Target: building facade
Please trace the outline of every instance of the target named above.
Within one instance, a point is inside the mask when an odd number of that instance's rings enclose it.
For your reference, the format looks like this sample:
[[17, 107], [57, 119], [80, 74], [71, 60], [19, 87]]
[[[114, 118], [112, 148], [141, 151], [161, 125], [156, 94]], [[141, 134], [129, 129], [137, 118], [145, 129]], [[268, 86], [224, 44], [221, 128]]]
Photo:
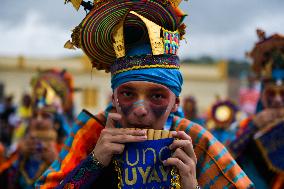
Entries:
[[[0, 57], [0, 81], [1, 89], [0, 94], [13, 95], [15, 103], [19, 103], [23, 93], [30, 92], [30, 82], [32, 77], [40, 70], [54, 68], [65, 69], [74, 76], [74, 80], [75, 88], [78, 89], [74, 96], [75, 98], [75, 112], [77, 113], [83, 108], [95, 113], [103, 109], [109, 102], [111, 98], [110, 78], [109, 74], [91, 68], [91, 65], [85, 56], [81, 57], [50, 59], [30, 58], [20, 56], [18, 57]], [[186, 63], [181, 66], [181, 71], [184, 77], [184, 81], [183, 90], [181, 94], [181, 99], [188, 95], [193, 95], [197, 99], [200, 112], [205, 111], [208, 106], [213, 103], [218, 95], [223, 98], [227, 97], [228, 91], [228, 86], [227, 63], [224, 61], [208, 64], [204, 63], [200, 64], [194, 64]]]

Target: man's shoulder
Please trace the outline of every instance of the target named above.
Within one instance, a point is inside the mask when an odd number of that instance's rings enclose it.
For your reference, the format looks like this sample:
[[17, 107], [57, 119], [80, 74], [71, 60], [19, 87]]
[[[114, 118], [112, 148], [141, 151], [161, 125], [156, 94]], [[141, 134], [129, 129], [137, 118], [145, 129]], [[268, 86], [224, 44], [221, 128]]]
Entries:
[[[191, 138], [195, 153], [198, 160], [198, 164], [197, 169], [199, 184], [205, 188], [217, 188], [221, 185], [226, 186], [231, 186], [234, 188], [254, 188], [251, 182], [235, 161], [227, 150], [222, 143], [221, 143], [208, 131], [205, 128], [198, 124], [185, 118], [175, 117], [174, 120], [174, 126], [176, 131], [185, 131]], [[211, 182], [207, 183], [208, 177], [217, 179], [216, 182]]]
[[72, 126], [73, 134], [75, 131], [75, 133], [79, 130], [83, 128], [88, 128], [88, 127], [92, 128], [94, 126], [104, 127], [106, 121], [104, 112], [100, 112], [96, 114], [93, 114], [88, 111], [89, 110], [83, 109], [78, 115], [75, 119], [74, 122]]
[[193, 142], [199, 142], [201, 138], [202, 139], [210, 139], [213, 137], [209, 131], [208, 131], [202, 126], [195, 122], [185, 118], [180, 118], [182, 117], [175, 116], [173, 122], [173, 126], [174, 130], [179, 131], [183, 131], [185, 132], [193, 138], [194, 138]]
[[101, 113], [99, 114], [94, 115], [84, 109], [85, 110], [82, 110], [74, 121], [72, 127], [72, 129], [65, 143], [65, 145], [69, 148], [74, 145], [76, 144], [81, 145], [94, 145], [98, 138], [102, 129], [104, 128], [104, 117]]
[[193, 143], [194, 147], [199, 146], [203, 146], [202, 149], [207, 149], [210, 144], [211, 143], [215, 143], [216, 141], [215, 137], [206, 129], [202, 126], [188, 119], [179, 117], [175, 116], [177, 117], [174, 117], [173, 124], [174, 130], [179, 131], [183, 131], [188, 134], [191, 137], [192, 141], [192, 145]]

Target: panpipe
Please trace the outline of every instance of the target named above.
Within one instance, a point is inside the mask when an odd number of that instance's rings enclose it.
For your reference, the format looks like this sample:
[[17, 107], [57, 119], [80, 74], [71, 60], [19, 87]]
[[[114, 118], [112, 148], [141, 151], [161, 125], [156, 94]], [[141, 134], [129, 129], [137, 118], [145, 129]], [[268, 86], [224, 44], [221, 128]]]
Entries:
[[[146, 129], [145, 129], [142, 130], [146, 130], [147, 136], [147, 140], [156, 140], [168, 138], [173, 138], [173, 134], [172, 136], [173, 131], [163, 130]], [[141, 130], [143, 129], [137, 128], [129, 128], [127, 129], [134, 130]]]
[[[174, 141], [173, 135], [173, 131], [162, 130], [146, 129], [147, 133], [147, 140], [143, 142], [139, 142], [129, 143], [125, 144], [125, 148], [123, 153], [119, 155], [114, 158], [115, 171], [117, 172], [118, 180], [119, 180], [118, 187], [119, 189], [146, 188], [163, 188], [168, 189], [181, 188], [180, 183], [180, 176], [178, 172], [176, 167], [168, 166], [163, 166], [163, 161], [171, 157], [172, 153], [168, 146]], [[131, 129], [137, 129], [135, 128], [128, 128]]]

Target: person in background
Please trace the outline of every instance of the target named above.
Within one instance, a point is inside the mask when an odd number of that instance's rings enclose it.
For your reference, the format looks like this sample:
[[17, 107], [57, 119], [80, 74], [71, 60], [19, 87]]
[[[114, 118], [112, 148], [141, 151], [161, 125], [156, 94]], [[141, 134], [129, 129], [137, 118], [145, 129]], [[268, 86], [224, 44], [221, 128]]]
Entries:
[[32, 116], [32, 99], [30, 95], [26, 93], [27, 94], [23, 94], [22, 99], [21, 105], [18, 107], [17, 112], [17, 116], [19, 120], [15, 127], [14, 131], [13, 131], [11, 147], [10, 145], [9, 149], [10, 151], [14, 151], [17, 146], [18, 142], [21, 138], [23, 138], [25, 131], [28, 125], [29, 120]]
[[3, 107], [3, 111], [1, 112], [0, 113], [0, 140], [5, 147], [6, 148], [8, 148], [11, 144], [13, 131], [14, 129], [15, 123], [13, 118], [15, 117], [16, 111], [16, 107], [13, 102], [13, 98], [15, 98], [11, 95], [6, 97], [5, 98]]
[[277, 34], [267, 37], [264, 31], [260, 30], [257, 30], [259, 41], [248, 55], [253, 61], [252, 67], [254, 72], [261, 78], [261, 89], [259, 101], [257, 105], [255, 114], [243, 120], [239, 124], [239, 129], [237, 132], [236, 138], [230, 145], [230, 150], [234, 155], [241, 166], [253, 181], [258, 189], [270, 188], [275, 189], [284, 187], [283, 164], [284, 166], [283, 149], [283, 143], [284, 133], [283, 129], [284, 107], [284, 36]]
[[198, 114], [198, 108], [196, 100], [193, 96], [188, 96], [183, 100], [183, 104], [182, 108], [184, 113], [184, 117], [202, 126], [205, 126], [205, 119], [201, 118]]
[[9, 168], [6, 172], [6, 179], [4, 183], [7, 183], [7, 189], [30, 189], [34, 188], [34, 183], [44, 171], [56, 158], [58, 153], [56, 145], [57, 141], [57, 135], [56, 131], [54, 127], [54, 119], [52, 110], [48, 107], [44, 107], [33, 111], [33, 115], [30, 120], [24, 136], [20, 141], [17, 149], [18, 157]]
[[[27, 113], [22, 114], [21, 125], [14, 131], [14, 143], [6, 152], [6, 156], [7, 156], [5, 169], [1, 175], [7, 187], [12, 189], [21, 188], [25, 189], [34, 188], [34, 183], [47, 167], [54, 161], [62, 147], [65, 139], [70, 129], [68, 124], [65, 112], [68, 112], [72, 106], [72, 90], [70, 77], [65, 70], [61, 71], [54, 69], [42, 71], [35, 76], [31, 82], [32, 93], [30, 98], [25, 94], [24, 99], [23, 109], [28, 111], [20, 111]], [[31, 114], [27, 112], [31, 110]]]
[[33, 78], [31, 82], [33, 97], [32, 96], [33, 105], [40, 107], [50, 106], [55, 108], [54, 115], [54, 126], [57, 132], [58, 136], [58, 145], [60, 149], [63, 145], [64, 141], [70, 132], [71, 130], [71, 123], [73, 120], [73, 104], [74, 86], [73, 79], [72, 75], [65, 70], [60, 70], [53, 68], [55, 69], [42, 70]]

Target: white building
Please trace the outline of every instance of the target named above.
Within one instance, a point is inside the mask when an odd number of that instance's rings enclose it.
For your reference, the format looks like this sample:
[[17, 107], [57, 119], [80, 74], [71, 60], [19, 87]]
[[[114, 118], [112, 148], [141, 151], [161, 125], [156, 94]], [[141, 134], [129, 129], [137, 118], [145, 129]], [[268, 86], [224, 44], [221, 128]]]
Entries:
[[[14, 94], [16, 104], [20, 102], [21, 96], [24, 92], [30, 92], [30, 79], [36, 74], [37, 70], [42, 70], [50, 68], [55, 68], [67, 69], [67, 71], [73, 74], [74, 78], [75, 87], [81, 89], [81, 91], [75, 93], [75, 106], [77, 114], [83, 107], [94, 113], [104, 109], [110, 98], [111, 93], [110, 82], [110, 76], [102, 71], [98, 71], [91, 68], [91, 65], [86, 57], [63, 58], [57, 59], [26, 58], [21, 56], [19, 57], [0, 57], [0, 82], [3, 86], [5, 95]], [[223, 97], [227, 97], [228, 86], [227, 85], [227, 63], [223, 61], [215, 64], [185, 64], [180, 67], [184, 77], [184, 81], [183, 90], [181, 94], [181, 99], [187, 95], [193, 95], [197, 99], [200, 112], [205, 111], [207, 107], [215, 101], [217, 95]]]

